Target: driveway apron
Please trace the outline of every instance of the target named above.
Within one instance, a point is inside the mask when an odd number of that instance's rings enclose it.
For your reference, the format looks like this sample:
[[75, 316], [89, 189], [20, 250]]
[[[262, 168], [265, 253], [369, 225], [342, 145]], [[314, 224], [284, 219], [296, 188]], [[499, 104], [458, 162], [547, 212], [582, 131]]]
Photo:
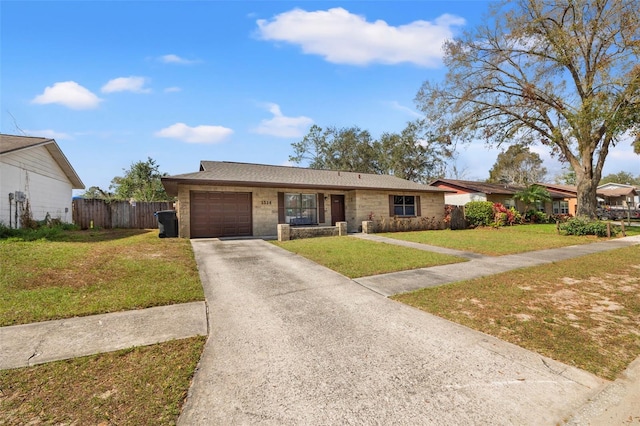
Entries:
[[605, 382], [588, 373], [388, 299], [339, 274], [261, 240], [192, 240], [208, 304], [210, 334], [179, 422], [184, 425], [271, 424], [275, 425], [364, 424], [488, 424], [551, 425], [562, 421], [602, 388]]

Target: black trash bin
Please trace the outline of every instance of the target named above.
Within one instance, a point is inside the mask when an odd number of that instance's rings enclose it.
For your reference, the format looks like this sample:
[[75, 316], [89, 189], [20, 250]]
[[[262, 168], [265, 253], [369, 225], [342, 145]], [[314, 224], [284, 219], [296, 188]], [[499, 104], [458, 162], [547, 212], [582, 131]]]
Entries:
[[161, 238], [173, 238], [178, 237], [178, 222], [175, 210], [166, 210], [162, 211], [158, 211], [154, 213], [158, 220], [159, 236]]

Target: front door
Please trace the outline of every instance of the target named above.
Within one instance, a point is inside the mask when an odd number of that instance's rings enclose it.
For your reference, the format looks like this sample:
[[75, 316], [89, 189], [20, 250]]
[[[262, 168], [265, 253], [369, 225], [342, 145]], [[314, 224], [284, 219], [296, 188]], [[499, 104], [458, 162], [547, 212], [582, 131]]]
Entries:
[[331, 195], [331, 225], [335, 226], [336, 222], [341, 222], [345, 221], [345, 199], [344, 195]]

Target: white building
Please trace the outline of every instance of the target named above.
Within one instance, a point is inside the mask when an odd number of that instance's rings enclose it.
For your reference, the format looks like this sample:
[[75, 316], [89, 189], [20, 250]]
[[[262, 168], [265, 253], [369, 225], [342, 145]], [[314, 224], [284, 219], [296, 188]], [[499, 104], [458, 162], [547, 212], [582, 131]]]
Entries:
[[0, 223], [15, 228], [20, 226], [20, 214], [28, 204], [34, 220], [43, 220], [48, 215], [53, 219], [57, 218], [67, 223], [72, 222], [72, 189], [84, 189], [84, 185], [54, 139], [0, 134]]

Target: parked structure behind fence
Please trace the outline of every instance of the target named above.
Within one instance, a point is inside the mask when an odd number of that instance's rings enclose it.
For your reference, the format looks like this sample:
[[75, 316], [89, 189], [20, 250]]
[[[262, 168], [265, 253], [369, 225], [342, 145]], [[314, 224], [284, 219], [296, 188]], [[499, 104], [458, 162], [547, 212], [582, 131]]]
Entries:
[[174, 210], [173, 202], [138, 202], [116, 201], [109, 202], [98, 199], [74, 199], [72, 203], [73, 217], [73, 222], [83, 229], [87, 229], [93, 226], [106, 229], [115, 228], [150, 229], [158, 228], [157, 219], [154, 215], [155, 211], [170, 210]]

